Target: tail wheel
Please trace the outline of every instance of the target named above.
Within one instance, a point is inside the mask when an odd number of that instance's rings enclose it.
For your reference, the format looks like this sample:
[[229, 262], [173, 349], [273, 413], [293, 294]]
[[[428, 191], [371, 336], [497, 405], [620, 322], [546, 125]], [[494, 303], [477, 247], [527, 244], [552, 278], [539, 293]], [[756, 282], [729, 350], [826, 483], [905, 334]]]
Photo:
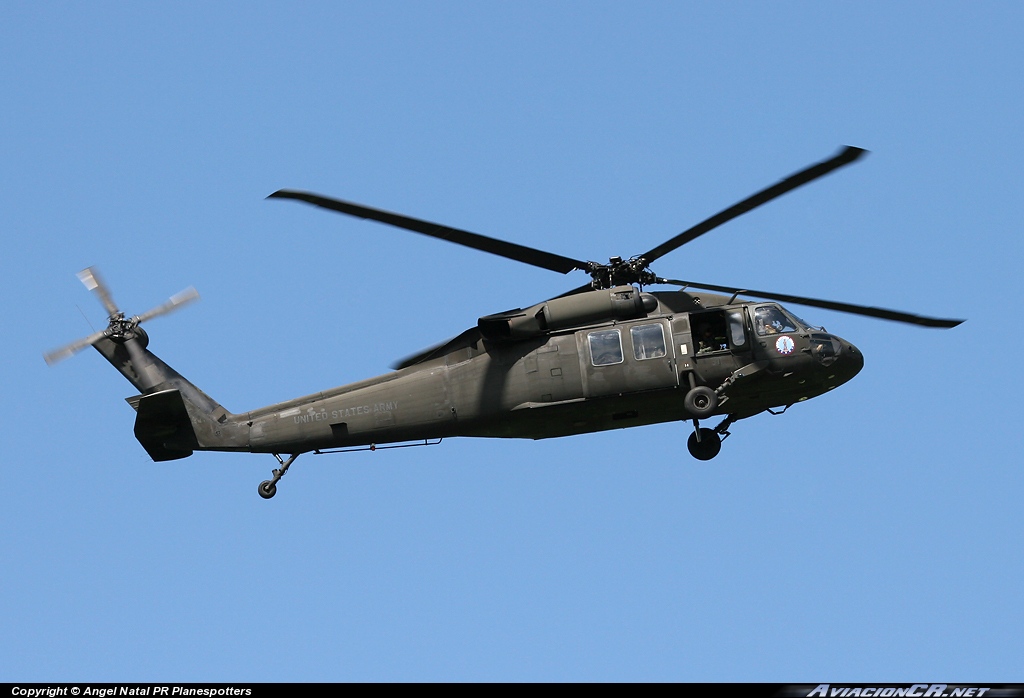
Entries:
[[265, 499], [269, 499], [275, 496], [277, 489], [275, 484], [268, 480], [260, 483], [258, 487], [258, 492], [261, 497]]
[[698, 386], [691, 389], [686, 395], [684, 399], [684, 406], [688, 413], [695, 418], [702, 419], [711, 416], [717, 408], [719, 403], [718, 396], [715, 391], [706, 386]]

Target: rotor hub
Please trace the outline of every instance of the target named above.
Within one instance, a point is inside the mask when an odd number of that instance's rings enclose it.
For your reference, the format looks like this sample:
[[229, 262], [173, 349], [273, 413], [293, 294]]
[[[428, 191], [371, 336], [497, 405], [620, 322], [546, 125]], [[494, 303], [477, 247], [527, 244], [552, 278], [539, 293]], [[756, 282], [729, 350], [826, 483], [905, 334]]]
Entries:
[[139, 323], [135, 317], [129, 318], [124, 318], [123, 312], [110, 318], [108, 329], [108, 338], [119, 341], [125, 341], [134, 337]]
[[643, 286], [657, 283], [657, 277], [650, 269], [644, 256], [640, 255], [626, 260], [616, 256], [610, 258], [608, 264], [601, 264], [594, 262], [588, 262], [586, 271], [591, 275], [592, 279], [591, 285], [596, 291], [624, 285], [636, 285]]

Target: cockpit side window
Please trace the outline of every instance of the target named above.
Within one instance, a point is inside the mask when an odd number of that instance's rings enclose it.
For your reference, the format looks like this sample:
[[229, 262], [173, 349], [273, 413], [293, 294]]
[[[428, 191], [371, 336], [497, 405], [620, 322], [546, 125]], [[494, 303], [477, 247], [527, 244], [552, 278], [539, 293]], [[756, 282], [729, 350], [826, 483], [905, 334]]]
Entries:
[[662, 325], [658, 323], [636, 326], [630, 329], [634, 355], [635, 359], [640, 360], [659, 358], [666, 356], [666, 343]]
[[619, 330], [603, 330], [589, 333], [588, 340], [593, 366], [602, 366], [623, 363], [623, 354]]
[[760, 306], [755, 309], [754, 318], [754, 324], [756, 332], [760, 336], [772, 335], [797, 331], [795, 324], [781, 309], [776, 306]]

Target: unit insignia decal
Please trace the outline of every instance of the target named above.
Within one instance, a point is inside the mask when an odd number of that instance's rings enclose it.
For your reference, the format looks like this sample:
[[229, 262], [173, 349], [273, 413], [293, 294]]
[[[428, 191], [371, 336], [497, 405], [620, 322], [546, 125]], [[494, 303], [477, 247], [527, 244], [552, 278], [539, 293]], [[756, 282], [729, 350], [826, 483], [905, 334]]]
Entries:
[[780, 354], [787, 355], [793, 352], [795, 344], [791, 337], [783, 335], [776, 340], [775, 347]]

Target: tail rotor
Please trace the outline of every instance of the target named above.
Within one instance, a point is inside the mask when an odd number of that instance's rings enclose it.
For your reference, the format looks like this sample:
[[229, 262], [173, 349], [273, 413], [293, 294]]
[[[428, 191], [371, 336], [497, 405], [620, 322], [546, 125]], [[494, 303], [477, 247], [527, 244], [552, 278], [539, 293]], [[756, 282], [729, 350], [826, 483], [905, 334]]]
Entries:
[[136, 337], [138, 325], [174, 311], [199, 298], [198, 292], [192, 286], [173, 296], [166, 302], [142, 314], [127, 318], [114, 301], [108, 287], [103, 281], [96, 268], [90, 267], [76, 274], [87, 289], [95, 293], [108, 314], [108, 325], [105, 329], [44, 354], [44, 358], [48, 365], [52, 365], [69, 357], [83, 349], [105, 339], [123, 342]]

